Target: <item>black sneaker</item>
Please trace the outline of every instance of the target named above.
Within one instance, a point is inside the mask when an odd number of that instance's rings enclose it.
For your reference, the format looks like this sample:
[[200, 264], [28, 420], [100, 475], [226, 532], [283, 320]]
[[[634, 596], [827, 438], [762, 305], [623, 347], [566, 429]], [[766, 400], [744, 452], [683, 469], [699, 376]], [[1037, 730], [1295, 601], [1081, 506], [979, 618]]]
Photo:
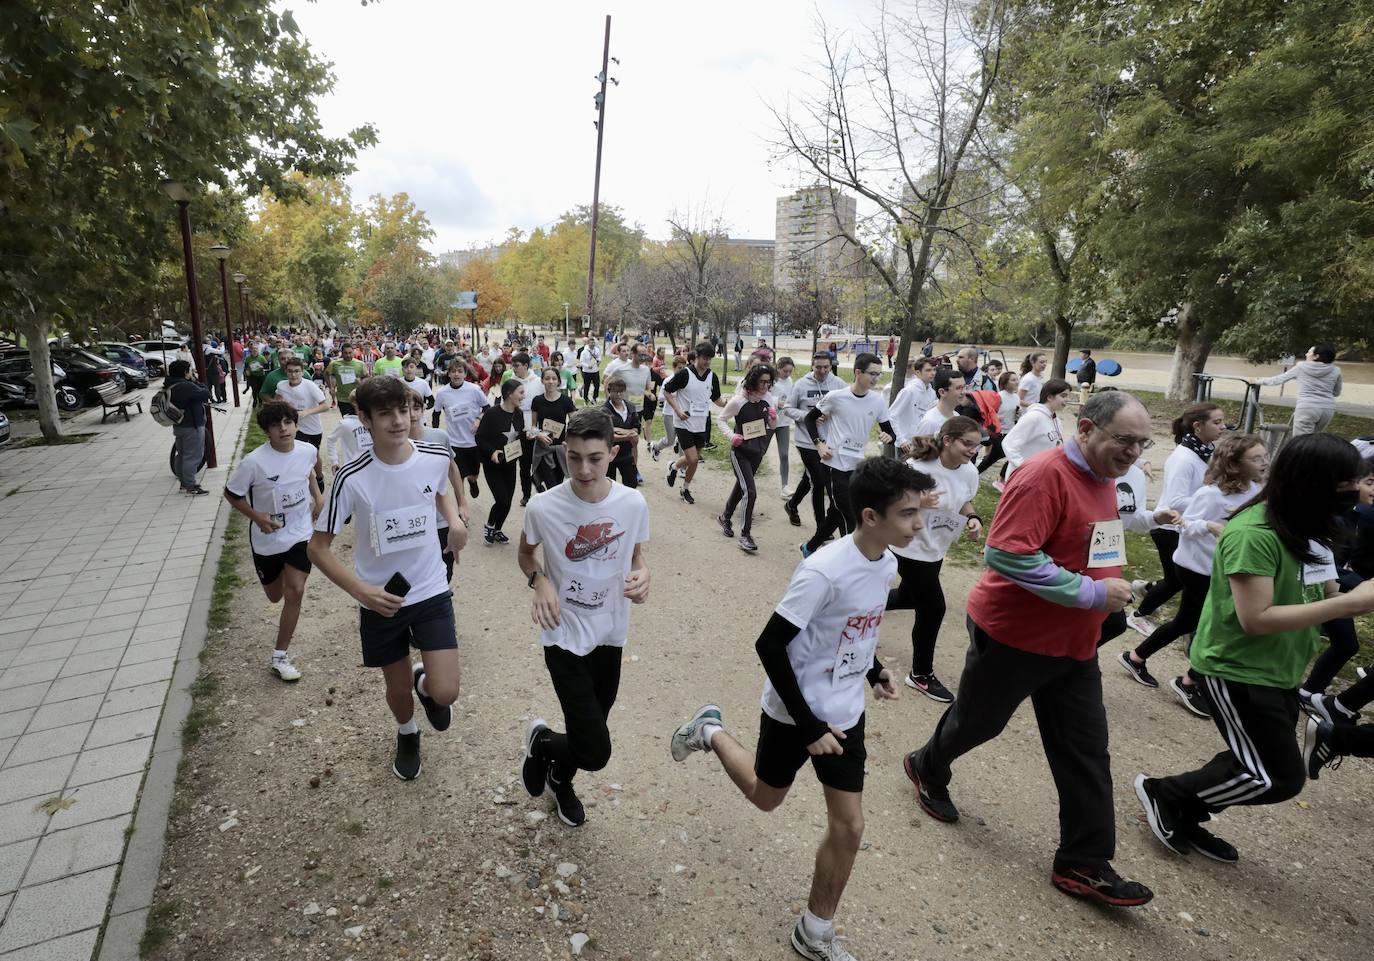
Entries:
[[416, 663], [412, 665], [413, 689], [423, 708], [429, 723], [435, 731], [443, 731], [448, 729], [452, 720], [452, 705], [440, 705], [431, 697], [420, 692], [420, 678], [426, 674], [422, 663]]
[[685, 487], [681, 489], [680, 494], [681, 499], [686, 503], [690, 505], [695, 503], [694, 498], [688, 488]]
[[674, 486], [677, 478], [678, 472], [676, 461], [670, 464], [666, 476], [666, 480], [667, 484], [670, 488]]
[[799, 514], [798, 508], [794, 506], [789, 502], [784, 502], [784, 510], [792, 526], [799, 527], [803, 525]]
[[478, 497], [480, 493], [478, 483], [475, 477], [468, 479], [468, 484], [469, 492], [472, 498]]
[[921, 675], [909, 673], [905, 679], [906, 686], [918, 691], [934, 701], [941, 703], [953, 703], [955, 695], [947, 689], [933, 673]]
[[1190, 826], [1177, 810], [1158, 800], [1152, 779], [1141, 773], [1135, 780], [1134, 785], [1136, 795], [1140, 802], [1151, 830], [1160, 842], [1176, 854], [1185, 855], [1189, 852], [1189, 843], [1184, 836], [1186, 829]]
[[721, 514], [716, 517], [717, 523], [725, 537], [734, 538], [734, 531], [730, 519]]
[[933, 786], [924, 782], [917, 771], [915, 751], [904, 756], [903, 765], [905, 773], [915, 787], [917, 801], [923, 811], [936, 820], [946, 823], [955, 823], [960, 818], [957, 809], [953, 804], [946, 789]]
[[1051, 880], [1055, 887], [1068, 894], [1112, 906], [1140, 906], [1152, 901], [1153, 892], [1141, 883], [1121, 878], [1109, 864], [1099, 867], [1082, 867], [1054, 865]]
[[582, 825], [586, 819], [585, 809], [582, 803], [575, 793], [571, 782], [561, 784], [554, 778], [551, 768], [546, 779], [547, 785], [554, 795], [558, 817], [565, 824], [571, 827], [577, 827]]
[[1334, 724], [1341, 723], [1355, 723], [1362, 717], [1358, 711], [1351, 712], [1340, 703], [1337, 695], [1323, 694], [1313, 694], [1302, 705], [1307, 714], [1311, 717]]
[[397, 733], [397, 745], [393, 765], [393, 773], [400, 779], [408, 781], [416, 779], [421, 771], [420, 738], [420, 732], [409, 734]]
[[524, 494], [519, 502], [519, 506], [523, 508], [527, 506], [529, 501], [529, 494]]
[[493, 545], [497, 543], [494, 536], [494, 529], [489, 526], [484, 526], [484, 532], [483, 536], [484, 542], [488, 545]]
[[1133, 680], [1146, 687], [1159, 688], [1159, 682], [1151, 675], [1143, 661], [1138, 663], [1131, 658], [1129, 651], [1122, 651], [1119, 660]]
[[1233, 864], [1238, 862], [1239, 856], [1237, 849], [1228, 842], [1205, 829], [1200, 824], [1190, 824], [1183, 832], [1183, 836], [1196, 852], [1215, 861]]
[[1210, 700], [1199, 684], [1184, 685], [1182, 675], [1169, 681], [1169, 687], [1176, 695], [1187, 710], [1196, 716], [1205, 719], [1210, 719], [1212, 715]]
[[1339, 764], [1340, 756], [1335, 754], [1331, 743], [1334, 726], [1331, 722], [1309, 718], [1305, 726], [1303, 745], [1303, 759], [1310, 779], [1317, 780], [1322, 767], [1329, 765], [1334, 768]]
[[708, 442], [701, 450], [708, 452], [717, 450], [717, 444], [713, 442]]
[[741, 535], [738, 544], [741, 550], [747, 553], [753, 553], [757, 552], [758, 548], [751, 536], [747, 535]]
[[501, 530], [495, 529], [492, 533], [492, 537], [495, 544], [507, 544], [511, 541], [508, 536], [504, 534]]
[[549, 761], [536, 756], [535, 750], [536, 744], [541, 737], [550, 730], [543, 718], [537, 718], [530, 721], [527, 725], [523, 741], [523, 758], [521, 766], [521, 776], [524, 787], [533, 798], [543, 795], [549, 771]]

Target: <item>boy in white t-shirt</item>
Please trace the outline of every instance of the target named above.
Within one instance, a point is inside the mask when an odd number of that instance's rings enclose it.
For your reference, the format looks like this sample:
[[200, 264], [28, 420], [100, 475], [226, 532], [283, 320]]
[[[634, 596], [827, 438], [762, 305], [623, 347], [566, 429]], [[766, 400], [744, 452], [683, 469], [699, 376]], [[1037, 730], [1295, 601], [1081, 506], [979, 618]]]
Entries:
[[420, 361], [413, 357], [405, 359], [403, 383], [420, 397], [425, 408], [433, 405], [433, 391], [429, 383], [421, 374]]
[[569, 477], [563, 483], [533, 497], [527, 507], [518, 555], [520, 570], [535, 593], [531, 618], [540, 628], [546, 663], [563, 711], [567, 733], [555, 733], [541, 717], [530, 721], [526, 729], [521, 774], [529, 794], [539, 797], [547, 784], [554, 796], [559, 818], [575, 828], [585, 822], [585, 811], [572, 786], [577, 770], [601, 770], [612, 754], [607, 720], [618, 691], [622, 653], [627, 639], [630, 604], [647, 600], [650, 577], [640, 546], [649, 539], [648, 509], [642, 494], [607, 478], [609, 467], [617, 452], [611, 418], [604, 410], [583, 407], [568, 418], [564, 432]]
[[833, 918], [862, 839], [862, 800], [866, 755], [864, 743], [864, 681], [879, 698], [895, 699], [899, 692], [875, 653], [889, 588], [896, 582], [897, 564], [889, 548], [907, 546], [921, 528], [921, 493], [933, 487], [931, 479], [891, 459], [876, 457], [862, 461], [853, 469], [848, 492], [858, 522], [854, 532], [812, 553], [796, 568], [785, 594], [755, 645], [766, 672], [757, 753], [751, 753], [723, 729], [719, 708], [706, 704], [671, 736], [673, 760], [682, 761], [693, 751], [713, 751], [738, 789], [760, 810], [771, 811], [783, 803], [797, 772], [809, 758], [824, 789], [829, 824], [817, 854], [807, 910], [792, 931], [791, 944], [804, 958], [840, 961], [853, 958], [835, 939]]
[[276, 397], [290, 404], [299, 414], [297, 438], [314, 447], [317, 452], [316, 483], [323, 490], [323, 465], [317, 453], [321, 451], [323, 434], [320, 418], [320, 414], [331, 408], [331, 403], [324, 391], [316, 382], [304, 379], [304, 366], [299, 357], [292, 355], [282, 364], [287, 376], [287, 381], [277, 385]]
[[[419, 400], [398, 378], [376, 377], [361, 383], [354, 397], [360, 421], [371, 431], [373, 448], [337, 472], [309, 545], [309, 558], [331, 580], [360, 603], [359, 627], [364, 666], [383, 669], [387, 702], [398, 724], [397, 747], [392, 769], [396, 777], [409, 781], [420, 775], [420, 735], [414, 720], [414, 690], [434, 730], [448, 729], [459, 688], [459, 664], [452, 599], [440, 554], [433, 549], [440, 512], [453, 532], [444, 554], [461, 550], [463, 525], [451, 493], [445, 493], [451, 457], [444, 448], [410, 439], [411, 409]], [[330, 548], [351, 515], [356, 533], [354, 570], [347, 569]], [[421, 651], [422, 663], [412, 665], [409, 652], [412, 645]]]
[[225, 497], [233, 508], [249, 519], [249, 540], [256, 572], [270, 603], [284, 602], [270, 665], [273, 672], [283, 681], [297, 681], [302, 674], [289, 657], [288, 649], [298, 621], [306, 582], [312, 567], [306, 548], [312, 532], [312, 519], [320, 513], [324, 500], [314, 474], [318, 454], [310, 445], [296, 441], [298, 417], [296, 410], [285, 401], [265, 400], [255, 415], [258, 424], [268, 435], [270, 443], [261, 445], [241, 459], [225, 487]]

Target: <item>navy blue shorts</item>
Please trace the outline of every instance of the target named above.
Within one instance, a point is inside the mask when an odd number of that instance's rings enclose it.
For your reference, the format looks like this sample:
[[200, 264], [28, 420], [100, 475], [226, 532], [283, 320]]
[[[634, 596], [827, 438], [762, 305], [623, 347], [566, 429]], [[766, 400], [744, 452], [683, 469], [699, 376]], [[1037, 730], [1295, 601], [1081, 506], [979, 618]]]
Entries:
[[360, 608], [360, 634], [364, 667], [383, 667], [409, 657], [411, 647], [421, 651], [457, 649], [456, 625], [451, 592], [446, 592], [400, 609], [393, 617], [387, 617], [365, 608]]

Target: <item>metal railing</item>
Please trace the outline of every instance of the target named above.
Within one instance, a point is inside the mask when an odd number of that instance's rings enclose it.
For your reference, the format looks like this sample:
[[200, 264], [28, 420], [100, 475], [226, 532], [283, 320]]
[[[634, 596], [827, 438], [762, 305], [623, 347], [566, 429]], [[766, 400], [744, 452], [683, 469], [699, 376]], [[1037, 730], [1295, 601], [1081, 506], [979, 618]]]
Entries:
[[1244, 433], [1257, 433], [1261, 435], [1271, 456], [1277, 453], [1291, 435], [1291, 423], [1266, 423], [1260, 399], [1260, 383], [1233, 376], [1221, 376], [1199, 373], [1193, 375], [1195, 382], [1195, 401], [1203, 402], [1212, 400], [1213, 381], [1221, 380], [1237, 381], [1245, 385], [1245, 395], [1238, 424], [1227, 426], [1233, 430], [1238, 430]]

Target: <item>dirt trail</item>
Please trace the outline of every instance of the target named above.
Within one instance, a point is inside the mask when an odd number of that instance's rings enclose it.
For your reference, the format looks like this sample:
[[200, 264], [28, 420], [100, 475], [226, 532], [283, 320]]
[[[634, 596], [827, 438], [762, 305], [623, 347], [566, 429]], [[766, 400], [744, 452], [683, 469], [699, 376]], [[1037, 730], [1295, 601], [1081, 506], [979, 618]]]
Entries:
[[[684, 506], [646, 456], [644, 470], [652, 524], [650, 602], [634, 609], [621, 690], [611, 723], [615, 752], [607, 769], [578, 776], [590, 820], [573, 831], [520, 789], [516, 769], [522, 723], [534, 713], [560, 724], [512, 547], [469, 546], [454, 578], [464, 679], [457, 720], [446, 735], [424, 734], [424, 772], [416, 783], [400, 783], [389, 770], [395, 728], [384, 707], [379, 673], [360, 667], [355, 606], [318, 573], [311, 578], [295, 652], [305, 678], [286, 688], [265, 669], [277, 611], [264, 602], [249, 567], [230, 629], [212, 639], [205, 663], [221, 678], [215, 723], [191, 751], [161, 876], [159, 916], [171, 935], [156, 957], [217, 961], [293, 958], [535, 959], [567, 957], [575, 933], [591, 937], [581, 956], [612, 959], [789, 958], [788, 927], [803, 903], [824, 815], [820, 788], [805, 770], [784, 807], [768, 816], [747, 806], [710, 755], [672, 763], [667, 741], [674, 726], [706, 700], [722, 706], [727, 726], [749, 746], [756, 740], [762, 676], [752, 645], [795, 566], [800, 535], [780, 511], [775, 473], [761, 479], [760, 554], [748, 557], [720, 535], [712, 519], [729, 491], [726, 472], [704, 469], [694, 486], [697, 506]], [[895, 704], [870, 705], [866, 840], [839, 917], [859, 958], [1348, 958], [1368, 953], [1373, 899], [1367, 886], [1369, 766], [1349, 761], [1285, 805], [1229, 812], [1215, 827], [1242, 851], [1238, 867], [1168, 855], [1148, 834], [1130, 786], [1136, 772], [1169, 773], [1199, 764], [1221, 747], [1215, 728], [1186, 714], [1169, 694], [1137, 687], [1111, 661], [1123, 642], [1105, 648], [1105, 691], [1111, 724], [1120, 870], [1153, 886], [1154, 904], [1137, 911], [1102, 911], [1056, 892], [1047, 881], [1058, 821], [1055, 798], [1029, 707], [1018, 713], [1005, 735], [959, 762], [952, 790], [964, 818], [956, 827], [937, 824], [918, 812], [900, 768], [901, 754], [929, 736], [942, 708], [907, 690]], [[950, 610], [936, 655], [937, 672], [954, 688], [966, 643], [961, 610], [976, 571], [954, 568], [944, 575]], [[880, 656], [897, 670], [908, 666], [911, 614], [894, 612], [883, 625]], [[1181, 654], [1164, 651], [1154, 672], [1164, 678], [1183, 668]], [[478, 526], [489, 503], [484, 493], [473, 517]], [[519, 532], [518, 507], [506, 529]]]

